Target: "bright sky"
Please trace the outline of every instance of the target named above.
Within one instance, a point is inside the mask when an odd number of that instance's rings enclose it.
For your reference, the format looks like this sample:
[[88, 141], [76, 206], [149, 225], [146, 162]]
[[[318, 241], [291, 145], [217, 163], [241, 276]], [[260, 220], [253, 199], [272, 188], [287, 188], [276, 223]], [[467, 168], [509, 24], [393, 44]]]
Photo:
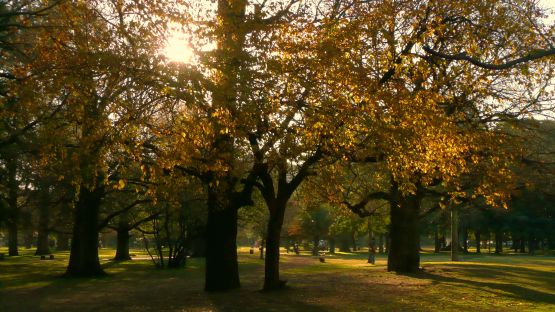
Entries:
[[172, 35], [168, 39], [168, 41], [164, 50], [165, 55], [170, 61], [174, 62], [191, 63], [193, 60], [193, 52], [187, 36], [181, 32], [175, 30]]
[[[168, 39], [167, 43], [164, 49], [164, 54], [170, 61], [174, 62], [189, 63], [193, 62], [194, 55], [190, 44], [188, 39], [186, 35], [181, 32], [176, 30]], [[544, 6], [554, 10], [555, 11], [555, 0], [540, 0], [540, 3]], [[555, 12], [553, 12], [550, 19], [551, 22], [555, 22]]]

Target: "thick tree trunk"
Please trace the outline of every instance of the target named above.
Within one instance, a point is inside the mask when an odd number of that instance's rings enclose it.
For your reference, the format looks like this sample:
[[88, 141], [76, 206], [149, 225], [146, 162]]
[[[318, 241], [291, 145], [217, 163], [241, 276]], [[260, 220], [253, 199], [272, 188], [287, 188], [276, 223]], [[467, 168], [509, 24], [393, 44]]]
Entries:
[[481, 253], [481, 233], [478, 231], [475, 232], [476, 242], [476, 253]]
[[118, 228], [117, 233], [117, 243], [116, 254], [114, 258], [114, 260], [120, 261], [124, 261], [131, 260], [131, 258], [129, 252], [129, 241], [130, 239], [129, 230], [125, 227], [121, 228]]
[[41, 190], [41, 201], [39, 204], [39, 222], [37, 242], [37, 247], [35, 255], [45, 255], [50, 253], [49, 243], [48, 239], [49, 217], [50, 208], [49, 203], [49, 196], [48, 191], [45, 186]]
[[66, 272], [66, 276], [80, 276], [84, 277], [104, 275], [105, 274], [100, 265], [99, 259], [98, 248], [99, 235], [98, 226], [99, 210], [103, 194], [103, 188], [96, 188], [92, 191], [83, 185], [80, 188], [79, 198], [75, 206], [74, 224], [69, 264]]
[[283, 200], [279, 201], [277, 199], [273, 207], [270, 207], [271, 212], [269, 218], [267, 230], [266, 245], [267, 248], [265, 262], [265, 276], [263, 289], [267, 291], [283, 288], [287, 282], [280, 280], [279, 267], [280, 251], [279, 253], [280, 245], [280, 236], [284, 218], [284, 214], [286, 209], [287, 200]]
[[17, 224], [13, 222], [9, 222], [7, 225], [8, 229], [8, 255], [11, 256], [17, 256], [19, 255], [18, 250], [18, 228]]
[[403, 272], [405, 273], [418, 271], [420, 263], [419, 246], [419, 211], [421, 200], [420, 187], [418, 187], [416, 194], [408, 195], [403, 196], [397, 185], [394, 181], [392, 188], [390, 202], [390, 215], [391, 219], [390, 230], [391, 243], [388, 258], [388, 271]]
[[206, 231], [206, 264], [205, 287], [205, 291], [223, 291], [240, 287], [239, 273], [238, 269], [236, 235], [237, 237], [237, 208], [231, 205], [229, 198], [224, 198], [227, 192], [218, 193], [218, 190], [209, 190], [208, 203], [208, 213]]
[[37, 248], [35, 252], [35, 255], [45, 255], [50, 254], [49, 242], [48, 237], [48, 231], [46, 230], [40, 230], [38, 231], [37, 244]]
[[117, 237], [116, 256], [115, 254], [114, 260], [119, 261], [126, 261], [131, 259], [129, 252], [129, 240], [130, 242], [129, 227], [130, 227], [128, 213], [124, 212], [118, 216], [118, 226], [116, 231]]
[[56, 250], [59, 251], [66, 251], [70, 249], [69, 239], [70, 239], [69, 235], [64, 233], [57, 233], [56, 236]]
[[342, 252], [351, 252], [349, 243], [349, 239], [345, 236], [347, 235], [342, 234], [339, 240], [339, 251]]

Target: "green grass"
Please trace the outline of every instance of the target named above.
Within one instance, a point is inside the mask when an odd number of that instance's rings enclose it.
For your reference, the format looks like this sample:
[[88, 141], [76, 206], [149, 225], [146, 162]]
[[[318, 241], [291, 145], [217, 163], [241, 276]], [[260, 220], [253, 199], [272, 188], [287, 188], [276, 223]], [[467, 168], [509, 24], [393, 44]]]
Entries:
[[422, 253], [423, 273], [400, 275], [386, 271], [386, 257], [379, 255], [375, 267], [366, 263], [366, 253], [346, 253], [326, 257], [326, 264], [306, 253], [298, 255], [282, 255], [282, 277], [288, 280], [289, 289], [271, 293], [260, 292], [263, 278], [263, 262], [257, 254], [249, 255], [247, 247], [240, 250], [241, 289], [229, 292], [210, 294], [203, 292], [203, 259], [190, 259], [186, 268], [173, 270], [157, 270], [152, 264], [145, 253], [139, 250], [132, 251], [140, 260], [117, 262], [110, 261], [115, 251], [108, 249], [101, 249], [101, 263], [109, 275], [101, 278], [83, 279], [62, 278], [68, 258], [68, 253], [55, 253], [55, 260], [42, 261], [30, 251], [23, 250], [22, 256], [8, 258], [0, 263], [0, 311], [264, 311], [509, 311], [555, 311], [555, 256], [491, 255], [462, 255], [462, 262], [450, 263], [448, 254]]

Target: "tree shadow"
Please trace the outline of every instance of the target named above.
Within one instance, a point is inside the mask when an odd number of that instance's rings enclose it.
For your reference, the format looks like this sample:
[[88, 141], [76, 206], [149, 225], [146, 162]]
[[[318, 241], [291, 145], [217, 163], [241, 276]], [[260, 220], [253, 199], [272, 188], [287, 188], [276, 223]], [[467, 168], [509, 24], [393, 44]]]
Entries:
[[[419, 273], [405, 274], [410, 277], [430, 280], [434, 283], [459, 284], [478, 290], [495, 294], [502, 292], [504, 296], [510, 297], [516, 299], [540, 303], [555, 304], [555, 272], [548, 272], [535, 270], [526, 268], [486, 267], [479, 265], [464, 264], [466, 265], [449, 265], [445, 267], [434, 269], [429, 267]], [[524, 283], [518, 285], [513, 279], [515, 275], [521, 278], [536, 282], [540, 282], [546, 291], [541, 291], [533, 288], [533, 285]], [[455, 271], [466, 278], [451, 276], [447, 276], [444, 274], [435, 273], [435, 270], [449, 273]], [[501, 280], [506, 282], [486, 282], [473, 279], [485, 277]]]

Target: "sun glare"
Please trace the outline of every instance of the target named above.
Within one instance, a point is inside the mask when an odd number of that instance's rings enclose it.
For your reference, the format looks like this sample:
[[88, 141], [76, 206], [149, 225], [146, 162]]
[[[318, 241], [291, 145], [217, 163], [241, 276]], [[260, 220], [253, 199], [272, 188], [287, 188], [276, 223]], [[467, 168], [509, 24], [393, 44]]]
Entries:
[[185, 63], [191, 63], [193, 60], [193, 52], [190, 44], [187, 38], [184, 34], [176, 32], [169, 37], [163, 51], [164, 55], [172, 62]]

